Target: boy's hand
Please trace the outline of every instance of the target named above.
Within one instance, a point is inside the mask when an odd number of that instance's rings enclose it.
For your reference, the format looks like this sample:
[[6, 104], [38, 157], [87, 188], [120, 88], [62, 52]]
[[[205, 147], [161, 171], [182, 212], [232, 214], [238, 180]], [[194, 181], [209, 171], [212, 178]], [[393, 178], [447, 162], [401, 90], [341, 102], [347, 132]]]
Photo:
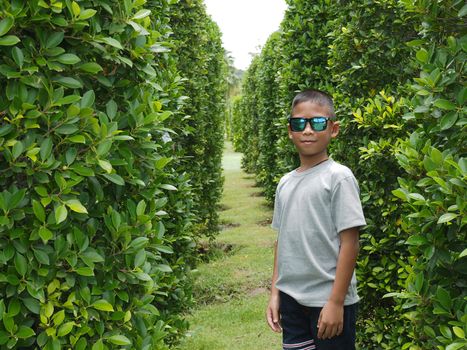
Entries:
[[318, 339], [329, 339], [333, 337], [341, 334], [343, 330], [343, 319], [344, 309], [343, 305], [329, 300], [325, 305], [321, 311], [318, 321]]
[[266, 317], [268, 324], [273, 331], [276, 332], [281, 332], [282, 330], [280, 323], [279, 310], [279, 295], [275, 296], [271, 295], [266, 312]]

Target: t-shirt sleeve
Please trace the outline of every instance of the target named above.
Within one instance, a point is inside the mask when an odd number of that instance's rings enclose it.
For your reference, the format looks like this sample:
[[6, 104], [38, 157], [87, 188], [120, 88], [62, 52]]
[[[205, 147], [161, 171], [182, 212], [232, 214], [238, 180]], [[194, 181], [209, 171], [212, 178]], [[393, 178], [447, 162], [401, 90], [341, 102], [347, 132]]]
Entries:
[[332, 193], [331, 202], [332, 217], [335, 224], [336, 229], [339, 233], [346, 229], [365, 226], [366, 224], [360, 199], [358, 183], [354, 176], [352, 175], [346, 177], [338, 182]]
[[271, 226], [274, 230], [279, 231], [281, 221], [281, 217], [282, 207], [279, 196], [279, 185], [277, 189], [276, 189], [274, 206], [273, 217]]

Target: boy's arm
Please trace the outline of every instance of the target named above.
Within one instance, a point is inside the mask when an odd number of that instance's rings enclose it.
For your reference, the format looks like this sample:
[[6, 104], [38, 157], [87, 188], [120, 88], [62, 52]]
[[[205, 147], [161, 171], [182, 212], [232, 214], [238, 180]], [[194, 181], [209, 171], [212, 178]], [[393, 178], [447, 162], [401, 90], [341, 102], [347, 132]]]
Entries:
[[336, 270], [336, 275], [330, 297], [322, 310], [318, 322], [318, 338], [323, 339], [331, 338], [342, 333], [343, 325], [344, 301], [352, 278], [359, 250], [359, 228], [356, 227], [344, 230], [340, 234], [340, 248]]
[[267, 321], [271, 329], [275, 332], [281, 332], [282, 329], [280, 325], [279, 314], [279, 290], [274, 286], [277, 280], [278, 274], [277, 249], [277, 239], [274, 244], [274, 265], [272, 278], [270, 299], [267, 307], [266, 314]]

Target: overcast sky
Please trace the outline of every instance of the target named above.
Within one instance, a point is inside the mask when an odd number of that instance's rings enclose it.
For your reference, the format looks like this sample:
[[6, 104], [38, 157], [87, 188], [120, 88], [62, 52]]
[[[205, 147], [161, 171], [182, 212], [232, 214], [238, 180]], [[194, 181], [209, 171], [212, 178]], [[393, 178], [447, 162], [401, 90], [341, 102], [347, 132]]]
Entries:
[[263, 46], [270, 34], [279, 29], [279, 25], [283, 18], [287, 6], [284, 0], [204, 0], [208, 13], [219, 26], [223, 36], [224, 48], [229, 51], [234, 59], [234, 67], [245, 70], [249, 66], [251, 59], [250, 53], [259, 53], [258, 47]]

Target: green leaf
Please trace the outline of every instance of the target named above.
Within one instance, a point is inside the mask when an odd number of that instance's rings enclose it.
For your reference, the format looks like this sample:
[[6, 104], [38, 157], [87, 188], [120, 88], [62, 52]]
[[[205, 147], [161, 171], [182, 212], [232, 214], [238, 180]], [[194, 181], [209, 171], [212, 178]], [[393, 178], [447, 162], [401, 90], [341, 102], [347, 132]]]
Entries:
[[76, 125], [72, 124], [65, 124], [56, 129], [55, 132], [59, 134], [68, 135], [72, 134], [79, 130], [79, 129]]
[[39, 230], [39, 235], [43, 242], [46, 243], [51, 239], [53, 238], [53, 233], [45, 227], [40, 227]]
[[459, 91], [456, 99], [459, 105], [464, 105], [467, 101], [467, 87], [465, 87], [459, 90]]
[[69, 322], [67, 322], [60, 326], [60, 327], [57, 332], [57, 336], [60, 337], [65, 336], [71, 332], [75, 324], [75, 322], [71, 321]]
[[93, 263], [100, 262], [104, 262], [105, 260], [103, 257], [96, 252], [92, 250], [91, 251], [90, 248], [88, 250], [80, 255], [81, 256], [93, 262]]
[[37, 299], [31, 298], [26, 298], [22, 300], [27, 309], [33, 313], [39, 315], [40, 311], [40, 303]]
[[101, 311], [112, 312], [114, 311], [113, 307], [107, 300], [103, 299], [99, 300], [98, 300], [91, 305], [91, 307]]
[[76, 269], [76, 273], [82, 276], [85, 276], [89, 277], [94, 276], [94, 270], [92, 268], [88, 267], [81, 267]]
[[452, 102], [444, 99], [439, 99], [435, 101], [433, 105], [439, 108], [446, 110], [454, 110], [457, 108], [455, 103]]
[[133, 19], [142, 19], [150, 15], [151, 13], [151, 11], [147, 9], [141, 9], [143, 10], [139, 10], [132, 18]]
[[33, 211], [37, 219], [43, 223], [45, 222], [45, 211], [41, 203], [33, 199], [32, 202]]
[[92, 169], [88, 168], [78, 165], [73, 165], [69, 168], [71, 169], [78, 174], [82, 176], [94, 176], [94, 173]]
[[451, 112], [446, 114], [441, 118], [440, 123], [441, 130], [446, 130], [452, 127], [456, 122], [458, 118], [458, 113], [454, 112]]
[[393, 190], [392, 193], [393, 195], [405, 201], [409, 200], [408, 199], [407, 193], [400, 189], [395, 189], [397, 190]]
[[467, 15], [467, 4], [464, 4], [464, 5], [458, 13], [458, 17], [465, 17], [463, 16]]
[[159, 271], [169, 273], [173, 272], [172, 268], [168, 265], [164, 264], [159, 264], [155, 266]]
[[75, 17], [78, 17], [80, 14], [81, 10], [79, 4], [74, 1], [73, 1], [71, 5], [72, 5], [72, 12]]
[[454, 325], [453, 330], [454, 334], [458, 337], [464, 339], [465, 337], [465, 333], [462, 328], [455, 326]]
[[21, 154], [24, 150], [24, 146], [22, 142], [20, 141], [16, 141], [12, 148], [12, 153], [13, 159], [17, 159]]
[[465, 349], [466, 344], [464, 343], [455, 342], [446, 346], [445, 350], [454, 350]]
[[94, 16], [97, 12], [96, 10], [92, 9], [86, 9], [82, 11], [81, 12], [79, 16], [80, 21], [81, 20], [85, 20], [90, 18]]
[[73, 103], [78, 102], [81, 98], [81, 96], [77, 95], [69, 95], [59, 99], [55, 104], [59, 106]]
[[57, 59], [60, 63], [68, 65], [72, 65], [77, 63], [81, 61], [79, 57], [77, 55], [69, 53], [59, 55]]
[[449, 222], [458, 217], [458, 214], [450, 213], [445, 213], [438, 219], [437, 223], [440, 224], [444, 223]]
[[15, 62], [21, 69], [24, 63], [24, 55], [21, 49], [17, 47], [14, 47], [12, 50], [12, 55]]
[[9, 333], [13, 333], [13, 331], [15, 324], [13, 317], [7, 316], [7, 314], [4, 314], [3, 319], [3, 323], [5, 327], [5, 328]]
[[70, 137], [67, 139], [74, 143], [80, 143], [85, 144], [86, 142], [86, 140], [84, 136], [82, 135], [74, 135]]
[[146, 260], [146, 251], [143, 249], [139, 251], [138, 252], [135, 256], [134, 265], [136, 267], [138, 267], [144, 264]]
[[452, 300], [449, 292], [445, 289], [439, 286], [436, 292], [436, 298], [440, 303], [444, 309], [449, 311], [451, 309], [452, 305]]
[[76, 89], [81, 88], [83, 87], [82, 83], [79, 81], [73, 78], [69, 77], [57, 77], [59, 78], [55, 78], [54, 81], [68, 88]]
[[425, 199], [421, 194], [417, 193], [411, 193], [407, 196], [410, 198], [418, 201], [425, 201]]
[[99, 166], [107, 172], [107, 173], [111, 173], [112, 169], [113, 169], [111, 164], [108, 161], [99, 159], [98, 162]]
[[50, 157], [52, 151], [53, 145], [52, 140], [51, 138], [47, 138], [43, 140], [40, 147], [40, 155], [42, 160], [45, 161]]
[[95, 101], [95, 94], [93, 90], [88, 90], [82, 97], [81, 104], [81, 108], [91, 108], [93, 105]]
[[126, 337], [122, 335], [116, 335], [109, 337], [107, 340], [112, 343], [116, 345], [130, 345], [132, 344], [130, 340]]
[[64, 32], [56, 32], [51, 34], [50, 34], [47, 39], [46, 46], [47, 49], [49, 49], [53, 48], [57, 46], [63, 41], [64, 37]]
[[17, 333], [16, 334], [17, 337], [21, 339], [26, 339], [31, 337], [35, 335], [35, 333], [33, 329], [25, 326], [20, 326]]
[[461, 258], [465, 256], [467, 256], [467, 248], [466, 248], [460, 253], [459, 258]]
[[27, 190], [23, 189], [21, 190], [20, 190], [13, 192], [11, 197], [7, 204], [8, 204], [8, 209], [13, 209], [17, 207], [24, 198], [25, 196], [26, 191]]
[[20, 39], [16, 36], [12, 35], [8, 35], [0, 38], [0, 46], [12, 46], [20, 42]]
[[124, 186], [125, 182], [123, 178], [120, 176], [116, 174], [101, 174], [110, 181], [118, 185], [123, 186]]
[[114, 47], [119, 49], [123, 49], [123, 48], [120, 42], [117, 40], [113, 38], [109, 37], [105, 37], [103, 38], [99, 38], [99, 42], [100, 41]]
[[[99, 143], [99, 146], [97, 147], [96, 154], [100, 157], [101, 157], [107, 154], [110, 150], [112, 146], [112, 140], [108, 139], [105, 140]], [[111, 171], [112, 167], [109, 162], [110, 169]]]
[[102, 339], [100, 339], [93, 345], [91, 350], [103, 350], [105, 349], [104, 346]]
[[66, 151], [66, 152], [65, 156], [67, 164], [67, 165], [71, 165], [74, 161], [75, 160], [77, 155], [77, 151], [76, 148], [72, 147]]
[[116, 116], [118, 108], [118, 107], [115, 101], [111, 99], [108, 102], [106, 105], [106, 112], [109, 118], [112, 119]]
[[156, 244], [155, 246], [158, 251], [169, 254], [173, 254], [174, 252], [172, 248], [173, 247], [161, 245], [160, 244]]
[[0, 330], [0, 345], [4, 345], [5, 344], [9, 341], [10, 337], [10, 336], [7, 332]]
[[34, 251], [34, 255], [39, 263], [46, 265], [48, 265], [50, 264], [50, 260], [48, 254], [42, 250], [37, 249], [35, 250]]
[[88, 213], [87, 209], [83, 206], [79, 200], [76, 199], [66, 200], [65, 204], [72, 210], [79, 213]]
[[65, 220], [66, 220], [68, 213], [66, 208], [65, 205], [60, 205], [56, 207], [54, 211], [55, 219], [56, 223], [59, 224]]
[[10, 124], [7, 124], [0, 127], [0, 137], [2, 137], [6, 135], [11, 132], [14, 128], [14, 126]]
[[22, 276], [26, 275], [28, 267], [28, 264], [26, 258], [21, 254], [17, 252], [15, 256], [14, 262], [15, 268], [20, 275]]
[[129, 246], [131, 248], [135, 248], [133, 249], [138, 250], [146, 246], [149, 242], [149, 238], [145, 237], [137, 237], [131, 242]]
[[86, 72], [90, 73], [95, 74], [99, 72], [103, 71], [103, 68], [98, 64], [94, 62], [89, 62], [87, 63], [81, 64], [78, 68]]
[[168, 184], [164, 184], [160, 185], [161, 188], [172, 191], [177, 191], [177, 188], [175, 186]]
[[422, 63], [427, 63], [428, 61], [428, 51], [423, 48], [418, 51], [417, 50], [416, 56], [417, 60], [418, 60]]
[[6, 17], [0, 21], [0, 37], [6, 34], [12, 27], [14, 23], [14, 19], [11, 17]]

